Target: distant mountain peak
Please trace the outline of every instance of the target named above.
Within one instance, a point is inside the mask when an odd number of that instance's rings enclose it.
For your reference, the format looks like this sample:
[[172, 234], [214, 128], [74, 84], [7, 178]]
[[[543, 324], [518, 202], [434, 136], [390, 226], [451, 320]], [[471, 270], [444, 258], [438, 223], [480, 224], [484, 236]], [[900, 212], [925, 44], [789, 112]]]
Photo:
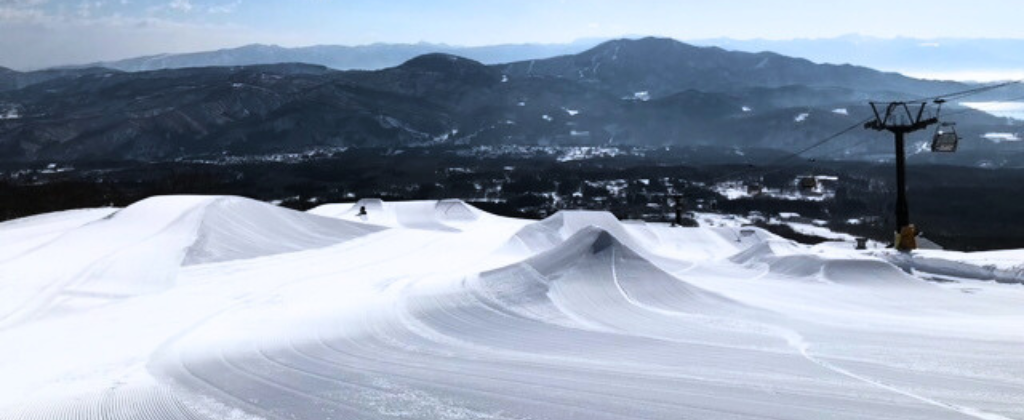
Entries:
[[[182, 68], [268, 64], [284, 62], [300, 62], [323, 65], [338, 70], [378, 70], [395, 67], [406, 61], [427, 53], [447, 53], [480, 61], [489, 64], [514, 62], [526, 59], [537, 59], [577, 53], [597, 44], [597, 40], [576, 42], [569, 44], [506, 44], [489, 46], [469, 47], [421, 42], [414, 44], [395, 44], [379, 43], [364, 45], [315, 45], [299, 47], [288, 47], [272, 44], [253, 43], [232, 48], [184, 53], [152, 55], [92, 64], [100, 66], [135, 72], [174, 68]], [[84, 65], [73, 65], [65, 68], [80, 68]]]
[[442, 53], [431, 53], [415, 57], [407, 61], [400, 66], [402, 68], [413, 68], [445, 72], [453, 70], [459, 70], [469, 68], [486, 68], [485, 65], [477, 61], [450, 54]]
[[617, 42], [625, 44], [650, 45], [686, 45], [685, 43], [673, 38], [666, 37], [646, 36], [648, 37], [636, 38], [627, 38], [610, 41], [613, 42]]
[[644, 37], [642, 38], [626, 38], [607, 41], [593, 48], [592, 50], [605, 50], [617, 48], [623, 48], [634, 49], [644, 51], [656, 50], [691, 49], [701, 49], [701, 47], [697, 47], [672, 38], [660, 37]]
[[497, 74], [493, 69], [477, 61], [445, 53], [432, 53], [416, 57], [402, 64], [398, 69], [409, 71], [438, 74], [453, 78], [484, 83], [497, 80]]
[[221, 49], [220, 51], [243, 50], [254, 50], [273, 51], [286, 50], [287, 48], [278, 45], [272, 44], [268, 44], [255, 43], [251, 44], [247, 44], [236, 48], [229, 48]]

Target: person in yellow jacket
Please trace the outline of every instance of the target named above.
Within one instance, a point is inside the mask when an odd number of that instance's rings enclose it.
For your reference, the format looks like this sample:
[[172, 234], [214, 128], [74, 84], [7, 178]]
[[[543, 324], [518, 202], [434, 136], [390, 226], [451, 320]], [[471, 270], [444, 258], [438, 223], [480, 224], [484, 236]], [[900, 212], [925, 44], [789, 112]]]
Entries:
[[917, 230], [915, 225], [911, 224], [903, 227], [896, 237], [896, 249], [903, 251], [909, 251], [917, 248], [917, 240], [916, 242]]

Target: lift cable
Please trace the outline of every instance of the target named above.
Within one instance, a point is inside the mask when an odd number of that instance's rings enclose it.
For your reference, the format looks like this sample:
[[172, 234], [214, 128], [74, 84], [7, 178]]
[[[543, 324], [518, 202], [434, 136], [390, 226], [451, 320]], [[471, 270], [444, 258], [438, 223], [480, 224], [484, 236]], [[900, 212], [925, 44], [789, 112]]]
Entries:
[[[860, 121], [815, 143], [800, 150], [783, 156], [760, 166], [765, 167], [774, 166], [798, 157], [812, 150], [822, 146], [850, 132], [863, 127], [865, 123], [872, 121], [875, 117], [871, 117]], [[738, 171], [715, 178], [712, 182], [717, 182], [723, 179], [747, 174], [759, 171], [759, 167], [751, 167], [744, 170]]]
[[[745, 175], [756, 172], [761, 168], [774, 166], [798, 157], [808, 152], [835, 140], [850, 132], [862, 127], [869, 122], [876, 119], [873, 117], [869, 117], [831, 135], [809, 146], [776, 159], [758, 167], [752, 166], [744, 170], [737, 171], [714, 178], [711, 182], [716, 183], [724, 179]], [[1024, 82], [1024, 80], [1015, 80], [947, 94], [914, 100], [905, 103], [921, 103], [939, 101], [945, 102], [951, 99], [957, 99], [975, 95], [992, 90]], [[969, 109], [947, 114], [945, 116], [956, 115], [974, 110]], [[784, 169], [780, 168], [772, 171], [759, 171], [766, 174]], [[1024, 98], [1024, 97], [1006, 100], [1011, 101]], [[858, 144], [863, 144], [864, 140]]]
[[[986, 113], [986, 111], [974, 108], [969, 107], [965, 107], [966, 109], [959, 110], [953, 112], [943, 113], [942, 116], [948, 117], [967, 113], [974, 112]], [[1001, 102], [1011, 102], [1024, 100], [1024, 96], [1018, 96], [1020, 97], [1015, 97], [1002, 100]]]
[[907, 101], [901, 101], [907, 103], [919, 103], [932, 102], [938, 100], [945, 100], [960, 99], [966, 97], [1009, 86], [1022, 83], [1024, 80], [1015, 80], [1004, 82], [955, 92]]

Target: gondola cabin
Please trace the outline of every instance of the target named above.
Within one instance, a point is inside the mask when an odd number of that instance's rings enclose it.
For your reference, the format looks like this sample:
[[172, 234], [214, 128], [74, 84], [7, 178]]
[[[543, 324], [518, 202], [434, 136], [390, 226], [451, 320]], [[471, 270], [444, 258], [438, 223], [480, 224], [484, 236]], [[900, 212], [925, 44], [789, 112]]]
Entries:
[[960, 138], [956, 132], [954, 123], [942, 123], [935, 132], [931, 146], [932, 152], [943, 153], [952, 153], [957, 151], [958, 145]]
[[816, 178], [812, 176], [806, 176], [798, 179], [798, 186], [800, 190], [807, 191], [816, 190], [818, 187], [818, 182]]

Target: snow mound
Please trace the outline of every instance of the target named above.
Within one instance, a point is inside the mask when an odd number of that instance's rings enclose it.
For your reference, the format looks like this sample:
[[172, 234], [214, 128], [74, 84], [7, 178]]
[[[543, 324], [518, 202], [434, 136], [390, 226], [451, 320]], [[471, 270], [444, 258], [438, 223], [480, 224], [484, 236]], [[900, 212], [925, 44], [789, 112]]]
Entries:
[[581, 229], [561, 244], [512, 266], [481, 274], [477, 282], [482, 295], [513, 313], [565, 326], [616, 330], [659, 338], [669, 338], [679, 335], [691, 340], [712, 342], [723, 339], [697, 325], [686, 325], [682, 317], [690, 321], [743, 313], [765, 317], [767, 313], [702, 288], [664, 271], [654, 262], [620, 240], [611, 231], [595, 226], [589, 226]]
[[924, 282], [909, 275], [887, 261], [840, 249], [810, 248], [788, 241], [774, 239], [762, 242], [736, 254], [729, 258], [732, 262], [750, 267], [757, 266], [765, 267], [772, 273], [788, 277], [839, 284], [862, 286], [926, 286]]
[[[382, 226], [453, 232], [458, 231], [468, 223], [473, 222], [490, 215], [458, 199], [434, 200], [399, 202], [386, 202], [380, 199], [362, 199], [354, 204], [328, 204], [309, 210], [309, 213]], [[365, 214], [361, 214], [361, 209], [365, 209]]]
[[[575, 210], [571, 211], [560, 211], [545, 219], [526, 226], [519, 230], [509, 242], [508, 248], [520, 249], [530, 253], [538, 253], [548, 250], [565, 241], [575, 234], [589, 227], [597, 227], [606, 231], [620, 241], [634, 247], [640, 246], [641, 240], [635, 235], [611, 213], [602, 211], [590, 211]], [[639, 230], [634, 227], [634, 231]]]
[[859, 285], [921, 287], [927, 287], [928, 284], [902, 271], [897, 267], [885, 261], [872, 258], [866, 259], [843, 259], [826, 261], [822, 269], [822, 277], [826, 280], [833, 283], [851, 285]]
[[478, 220], [484, 212], [468, 204], [461, 200], [456, 199], [440, 200], [435, 206], [435, 212], [439, 220], [450, 222], [470, 222]]
[[[74, 306], [86, 301], [99, 303], [106, 300], [162, 291], [174, 286], [180, 268], [184, 266], [253, 258], [322, 247], [343, 242], [382, 229], [375, 227], [306, 214], [239, 197], [195, 196], [161, 196], [146, 199], [98, 219], [64, 231], [47, 242], [6, 262], [0, 275], [0, 319], [19, 313], [25, 316], [37, 310], [59, 305]], [[77, 223], [79, 214], [67, 214], [68, 221]]]
[[645, 225], [641, 228], [632, 224], [626, 224], [627, 229], [636, 236], [643, 238], [649, 234], [653, 238], [643, 240], [652, 247], [647, 249], [668, 258], [690, 261], [700, 261], [717, 260], [726, 258], [746, 249], [759, 241], [762, 237], [758, 235], [741, 236], [739, 229], [732, 228], [712, 227], [690, 228], [671, 227], [667, 225]]
[[779, 240], [769, 240], [754, 245], [729, 258], [734, 263], [750, 266], [755, 265], [765, 265], [774, 273], [798, 277], [807, 277], [820, 273], [821, 263], [821, 258], [800, 251], [800, 247], [791, 241]]
[[[613, 295], [618, 304], [649, 306], [663, 310], [687, 313], [707, 313], [719, 311], [721, 305], [738, 305], [730, 300], [687, 283], [665, 272], [656, 264], [629, 245], [620, 240], [613, 232], [597, 226], [588, 226], [581, 229], [562, 243], [521, 263], [548, 280], [549, 292], [555, 298], [587, 305], [597, 303], [588, 296], [595, 288], [606, 294]], [[611, 307], [600, 304], [591, 309], [598, 312]]]
[[273, 206], [257, 201], [234, 197], [217, 198], [203, 208], [203, 213], [194, 243], [187, 249], [183, 265], [191, 265], [252, 258], [324, 247], [346, 241], [381, 229], [376, 227], [353, 223], [326, 217], [312, 215]]

